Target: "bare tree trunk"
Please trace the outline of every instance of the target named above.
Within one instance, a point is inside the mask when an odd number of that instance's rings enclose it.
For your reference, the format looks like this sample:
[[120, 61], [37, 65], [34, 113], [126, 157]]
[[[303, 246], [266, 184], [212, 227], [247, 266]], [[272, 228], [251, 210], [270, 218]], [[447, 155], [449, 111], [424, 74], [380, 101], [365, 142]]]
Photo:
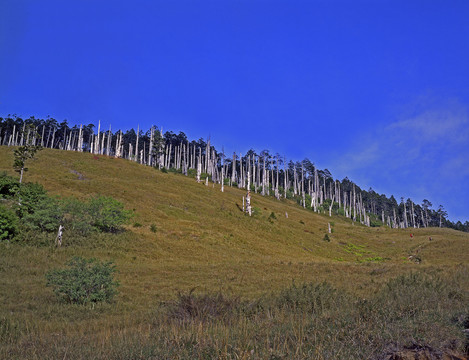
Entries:
[[44, 147], [44, 139], [45, 125], [43, 125], [42, 133], [41, 138], [41, 147]]
[[[103, 128], [103, 131], [101, 139], [100, 149], [99, 154], [104, 155], [105, 151], [104, 147], [105, 143], [105, 139], [106, 133]], [[138, 148], [136, 151], [138, 152]]]
[[50, 148], [52, 149], [54, 145], [55, 134], [56, 130], [54, 126], [53, 131], [53, 133], [52, 137], [51, 146]]
[[224, 192], [224, 168], [222, 165], [221, 170], [221, 192]]
[[266, 172], [265, 159], [265, 155], [264, 153], [263, 160], [263, 168], [262, 185], [262, 194], [264, 197], [265, 193], [266, 177]]
[[233, 153], [232, 168], [231, 181], [232, 183], [236, 182], [236, 156], [235, 152]]
[[243, 188], [244, 186], [244, 180], [243, 167], [242, 154], [240, 154], [240, 161], [239, 159], [240, 165], [240, 176], [238, 184], [238, 188]]
[[94, 153], [94, 134], [90, 134], [89, 139], [90, 149], [90, 153]]
[[294, 186], [294, 195], [295, 197], [298, 193], [297, 188], [297, 176], [296, 167], [294, 164], [293, 184]]
[[279, 199], [280, 201], [279, 188], [279, 163], [278, 154], [276, 157], [276, 180], [275, 191], [275, 195], [278, 201]]
[[246, 197], [246, 211], [248, 212], [249, 216], [252, 216], [251, 201], [250, 191], [248, 189]]
[[20, 175], [19, 184], [22, 184], [23, 175], [24, 171], [24, 166], [22, 166], [20, 170]]
[[16, 146], [15, 139], [15, 135], [16, 125], [14, 125], [13, 128], [12, 136], [12, 140], [9, 144], [9, 147], [11, 142], [12, 144], [10, 145]]
[[403, 201], [404, 209], [404, 224], [405, 228], [408, 228], [407, 215], [407, 213], [405, 201]]
[[201, 158], [200, 155], [197, 159], [197, 182], [200, 183], [201, 179], [200, 180], [201, 176], [201, 170], [202, 166], [201, 162]]
[[139, 147], [138, 148], [139, 140], [139, 126], [138, 124], [137, 130], [136, 137], [135, 152], [134, 161], [138, 162], [138, 155], [139, 149], [138, 151]]
[[62, 239], [64, 227], [61, 225], [59, 225], [58, 233], [55, 242], [56, 246], [61, 247], [62, 243]]
[[82, 125], [81, 123], [79, 131], [78, 140], [77, 151], [82, 152], [83, 150], [83, 132]]
[[110, 125], [108, 133], [108, 135], [106, 147], [106, 155], [109, 156], [110, 156], [111, 151], [110, 147], [111, 149], [111, 125]]
[[95, 143], [94, 152], [95, 154], [99, 154], [100, 152], [99, 146], [100, 144], [100, 121], [99, 119], [98, 126], [98, 132], [96, 137], [95, 138]]
[[21, 133], [20, 146], [23, 146], [24, 136], [25, 127], [26, 123], [24, 122], [23, 124], [23, 128]]
[[305, 199], [304, 181], [304, 163], [302, 160], [302, 166], [301, 171], [302, 169], [301, 180], [301, 189], [303, 201], [303, 207], [306, 208]]
[[[74, 136], [73, 131], [71, 131], [69, 135], [69, 139], [68, 143], [67, 148], [68, 151], [72, 151], [73, 149], [73, 145], [75, 137], [75, 134]], [[72, 137], [72, 133], [73, 135], [73, 140]]]
[[284, 157], [284, 197], [286, 200], [287, 194], [287, 180], [288, 174], [286, 168], [286, 157]]
[[152, 151], [153, 143], [154, 131], [154, 127], [152, 126], [150, 130], [150, 141], [148, 151], [148, 156], [147, 165], [149, 166], [153, 166], [152, 161]]
[[121, 143], [122, 131], [120, 130], [117, 135], [116, 139], [115, 152], [115, 156], [116, 158], [120, 158], [121, 156]]

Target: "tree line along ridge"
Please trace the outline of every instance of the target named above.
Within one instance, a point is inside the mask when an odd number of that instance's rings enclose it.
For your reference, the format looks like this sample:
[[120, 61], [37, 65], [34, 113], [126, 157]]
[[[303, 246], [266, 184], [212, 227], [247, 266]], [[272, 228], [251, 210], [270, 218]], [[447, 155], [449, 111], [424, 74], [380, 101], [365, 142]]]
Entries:
[[99, 121], [97, 129], [94, 124], [70, 126], [66, 120], [59, 122], [53, 118], [39, 119], [32, 116], [27, 119], [9, 115], [4, 118], [0, 117], [0, 146], [23, 146], [28, 143], [34, 146], [71, 151], [76, 151], [127, 159], [148, 166], [179, 172], [187, 176], [195, 177], [199, 182], [203, 180], [221, 184], [222, 191], [225, 186], [237, 187], [267, 196], [292, 199], [302, 206], [315, 212], [341, 215], [367, 226], [387, 226], [394, 228], [446, 227], [469, 232], [469, 222], [451, 222], [447, 217], [447, 213], [441, 204], [437, 209], [432, 209], [432, 203], [426, 199], [420, 204], [416, 204], [413, 200], [401, 198], [399, 203], [392, 195], [388, 198], [384, 194], [380, 195], [370, 188], [367, 192], [346, 177], [341, 181], [334, 179], [328, 169], [320, 170], [307, 158], [301, 161], [288, 160], [280, 155], [264, 150], [259, 153], [251, 149], [244, 154], [225, 155], [224, 151], [219, 151], [211, 144], [210, 139], [189, 140], [183, 132], [175, 133], [153, 126], [145, 132], [139, 128], [122, 131], [103, 130]]

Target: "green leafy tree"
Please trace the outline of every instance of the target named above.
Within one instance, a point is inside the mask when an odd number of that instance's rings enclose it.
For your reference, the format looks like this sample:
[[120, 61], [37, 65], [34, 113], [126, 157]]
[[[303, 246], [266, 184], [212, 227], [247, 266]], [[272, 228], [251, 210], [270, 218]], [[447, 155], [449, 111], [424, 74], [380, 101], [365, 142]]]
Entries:
[[43, 148], [39, 145], [35, 145], [38, 135], [34, 127], [29, 126], [24, 130], [27, 131], [27, 135], [25, 145], [21, 146], [14, 151], [14, 162], [13, 167], [20, 175], [19, 183], [21, 184], [22, 182], [24, 172], [29, 170], [25, 165], [27, 160], [33, 159], [37, 152]]

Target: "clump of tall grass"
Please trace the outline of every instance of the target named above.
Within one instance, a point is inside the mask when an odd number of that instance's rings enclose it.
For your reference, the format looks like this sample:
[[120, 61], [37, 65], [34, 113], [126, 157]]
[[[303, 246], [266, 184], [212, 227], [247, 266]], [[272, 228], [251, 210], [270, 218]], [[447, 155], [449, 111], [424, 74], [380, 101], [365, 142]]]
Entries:
[[232, 318], [240, 303], [238, 298], [230, 298], [220, 293], [214, 294], [196, 295], [193, 289], [186, 294], [179, 293], [176, 300], [168, 305], [168, 315], [170, 319], [177, 320], [183, 322], [198, 321], [196, 322], [219, 321], [226, 321]]

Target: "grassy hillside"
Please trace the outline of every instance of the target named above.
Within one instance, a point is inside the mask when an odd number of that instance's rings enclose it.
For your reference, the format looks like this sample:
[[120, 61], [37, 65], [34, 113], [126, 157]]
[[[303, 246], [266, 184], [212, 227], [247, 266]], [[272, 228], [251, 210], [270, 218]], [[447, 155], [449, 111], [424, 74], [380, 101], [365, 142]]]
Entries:
[[[0, 312], [5, 334], [15, 333], [10, 328], [18, 328], [17, 335], [11, 342], [24, 341], [27, 333], [39, 359], [42, 351], [36, 343], [40, 338], [49, 347], [55, 334], [85, 341], [92, 334], [106, 343], [125, 334], [144, 333], [159, 304], [173, 300], [179, 292], [186, 293], [194, 287], [199, 294], [219, 292], [248, 301], [270, 293], [277, 293], [294, 283], [325, 281], [353, 296], [368, 297], [380, 290], [385, 282], [399, 275], [417, 272], [453, 278], [458, 274], [458, 287], [469, 289], [467, 273], [469, 261], [469, 234], [438, 228], [396, 230], [385, 228], [367, 228], [343, 218], [313, 213], [288, 200], [278, 201], [272, 197], [252, 196], [254, 217], [245, 216], [241, 211], [243, 191], [225, 186], [225, 193], [220, 192], [220, 184], [206, 186], [180, 174], [166, 173], [125, 160], [87, 154], [46, 149], [37, 154], [37, 159], [29, 162], [24, 181], [41, 183], [52, 195], [84, 199], [96, 194], [111, 196], [124, 203], [126, 208], [134, 210], [134, 216], [123, 234], [96, 234], [78, 245], [64, 232], [64, 247], [57, 249], [52, 246], [39, 247], [0, 243]], [[49, 288], [45, 287], [45, 273], [52, 268], [61, 267], [74, 255], [114, 260], [119, 272], [117, 277], [121, 284], [118, 297], [113, 304], [102, 304], [92, 308], [61, 304]], [[0, 169], [12, 173], [13, 149], [0, 146]], [[323, 240], [330, 222], [333, 229], [329, 242]], [[419, 265], [407, 258], [416, 253], [423, 260]]]

